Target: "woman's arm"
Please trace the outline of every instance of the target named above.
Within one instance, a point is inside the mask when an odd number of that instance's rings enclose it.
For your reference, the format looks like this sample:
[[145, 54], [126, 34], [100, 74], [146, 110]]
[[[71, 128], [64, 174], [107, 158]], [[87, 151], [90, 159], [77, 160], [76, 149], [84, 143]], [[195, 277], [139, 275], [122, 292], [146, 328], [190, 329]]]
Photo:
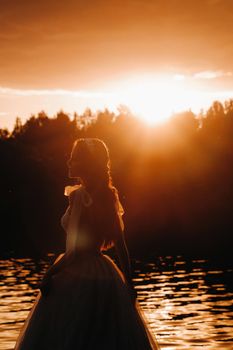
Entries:
[[[48, 269], [44, 275], [43, 279], [39, 287], [43, 295], [47, 295], [50, 287], [51, 277], [56, 274], [64, 268], [70, 264], [73, 259], [75, 253], [71, 250], [67, 251], [64, 252], [66, 253], [61, 254], [57, 257], [55, 261]], [[69, 195], [69, 205], [65, 213], [61, 219], [61, 224], [66, 231], [68, 228], [71, 213], [75, 198], [75, 191], [72, 191]]]
[[121, 268], [124, 274], [126, 280], [126, 284], [128, 288], [132, 298], [133, 303], [135, 303], [137, 298], [137, 292], [134, 287], [133, 281], [132, 280], [132, 276], [130, 260], [129, 254], [125, 240], [123, 234], [122, 234], [117, 238], [119, 239], [115, 239], [114, 242], [115, 247], [120, 263]]
[[64, 254], [60, 254], [53, 264], [46, 272], [43, 278], [41, 283], [39, 284], [39, 288], [43, 296], [49, 295], [48, 294], [50, 289], [51, 283], [51, 279], [53, 275], [57, 273], [61, 270], [66, 266], [68, 265], [71, 260], [72, 257], [71, 254], [63, 253]]
[[[64, 253], [59, 255], [53, 264], [47, 271], [45, 275], [46, 276], [48, 277], [53, 275], [60, 271], [62, 269], [69, 264], [72, 259], [73, 254], [70, 252], [66, 252]], [[67, 229], [68, 223], [71, 213], [74, 201], [75, 196], [75, 192], [74, 191], [70, 193], [68, 198], [69, 200], [69, 205], [66, 211], [61, 220], [61, 223], [64, 229]]]
[[60, 254], [55, 261], [46, 272], [45, 275], [45, 277], [50, 277], [55, 274], [57, 273], [65, 267], [71, 262], [73, 254], [69, 252], [70, 253], [65, 252], [67, 253]]
[[116, 250], [117, 255], [119, 259], [120, 265], [126, 279], [126, 281], [129, 285], [133, 285], [132, 284], [131, 267], [129, 254], [126, 243], [122, 232], [114, 241], [114, 245]]

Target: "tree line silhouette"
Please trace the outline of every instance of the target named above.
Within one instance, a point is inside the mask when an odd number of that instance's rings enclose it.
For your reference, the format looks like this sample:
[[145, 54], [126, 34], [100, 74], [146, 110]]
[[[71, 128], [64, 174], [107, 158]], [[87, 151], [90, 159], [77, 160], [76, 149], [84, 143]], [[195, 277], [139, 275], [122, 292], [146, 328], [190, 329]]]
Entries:
[[115, 114], [107, 109], [93, 113], [89, 108], [82, 115], [74, 114], [71, 119], [65, 112], [61, 111], [51, 118], [43, 111], [22, 123], [21, 118], [16, 118], [14, 129], [10, 132], [6, 129], [0, 129], [0, 151], [1, 171], [0, 175], [1, 255], [42, 255], [49, 252], [61, 252], [65, 246], [65, 234], [59, 222], [68, 204], [64, 192], [64, 187], [72, 182], [68, 175], [66, 163], [70, 155], [71, 148], [75, 139], [81, 137], [97, 137], [103, 139], [109, 147], [112, 169], [113, 182], [119, 190], [120, 198], [125, 210], [125, 235], [132, 255], [141, 257], [156, 254], [176, 254], [211, 255], [222, 257], [231, 254], [233, 192], [233, 100], [227, 100], [223, 104], [216, 100], [207, 111], [196, 115], [190, 111], [174, 114], [167, 123], [155, 126], [148, 126], [141, 120], [132, 114], [126, 106], [120, 106]]

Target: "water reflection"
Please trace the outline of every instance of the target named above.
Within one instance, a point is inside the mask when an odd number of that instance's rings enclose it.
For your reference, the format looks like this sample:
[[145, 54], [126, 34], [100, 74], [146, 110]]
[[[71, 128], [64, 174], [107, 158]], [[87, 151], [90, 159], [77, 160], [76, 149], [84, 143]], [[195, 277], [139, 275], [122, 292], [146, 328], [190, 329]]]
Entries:
[[[233, 325], [233, 316], [232, 301], [233, 297], [232, 278], [232, 270], [228, 268], [213, 268], [205, 259], [186, 261], [182, 256], [174, 257], [169, 256], [158, 259], [154, 262], [146, 263], [139, 261], [134, 261], [134, 279], [138, 294], [138, 298], [152, 329], [155, 333], [162, 349], [166, 350], [199, 349], [213, 350], [222, 349], [233, 349], [232, 329]], [[35, 261], [31, 259], [12, 259], [0, 261], [0, 318], [1, 322], [0, 345], [0, 350], [8, 350], [12, 349], [21, 327], [33, 303], [38, 292], [37, 286], [53, 257], [51, 254], [44, 260]]]
[[147, 264], [143, 267], [144, 271], [139, 273], [139, 268], [137, 269], [138, 273], [136, 280], [140, 302], [150, 319], [151, 324], [157, 335], [163, 349], [221, 349], [232, 349], [233, 344], [232, 333], [233, 322], [232, 301], [233, 294], [230, 288], [232, 279], [232, 270], [210, 269], [206, 260], [194, 260], [188, 263], [180, 257], [175, 259], [171, 257], [165, 257], [159, 267], [154, 264]]

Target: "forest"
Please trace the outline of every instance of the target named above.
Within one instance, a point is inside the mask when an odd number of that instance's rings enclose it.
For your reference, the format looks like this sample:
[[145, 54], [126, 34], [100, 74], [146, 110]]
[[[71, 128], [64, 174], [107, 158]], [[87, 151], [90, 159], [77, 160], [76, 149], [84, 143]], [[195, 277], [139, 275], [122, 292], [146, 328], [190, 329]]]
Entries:
[[169, 255], [212, 256], [223, 258], [231, 255], [232, 251], [231, 239], [233, 226], [233, 99], [223, 102], [214, 101], [207, 111], [202, 111], [197, 115], [190, 110], [172, 115], [168, 122], [159, 125], [149, 126], [132, 114], [126, 106], [119, 106], [117, 112], [112, 112], [107, 109], [94, 112], [88, 108], [80, 115], [76, 113], [71, 116], [61, 110], [51, 118], [43, 111], [30, 117], [23, 124], [20, 118], [16, 118], [12, 133], [7, 129], [0, 129], [0, 161], [1, 165], [0, 182], [1, 256], [42, 256], [50, 252], [60, 253], [65, 250], [65, 234], [59, 221], [68, 204], [64, 192], [64, 187], [74, 182], [68, 178], [67, 162], [74, 140], [80, 137], [97, 137], [106, 142], [110, 153], [113, 183], [118, 189], [121, 202], [124, 208], [125, 236], [132, 256], [138, 257], [154, 255]]

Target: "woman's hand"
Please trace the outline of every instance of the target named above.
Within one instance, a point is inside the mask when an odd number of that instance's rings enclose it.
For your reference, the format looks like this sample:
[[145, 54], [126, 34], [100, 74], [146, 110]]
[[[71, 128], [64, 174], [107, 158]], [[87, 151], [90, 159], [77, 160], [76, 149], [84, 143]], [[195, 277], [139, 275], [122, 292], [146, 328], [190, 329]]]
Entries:
[[39, 286], [39, 288], [42, 294], [42, 296], [47, 296], [49, 292], [51, 285], [51, 275], [46, 275], [46, 273], [42, 281]]
[[133, 303], [135, 303], [137, 298], [137, 292], [132, 282], [127, 282], [127, 286], [130, 293], [131, 298]]

